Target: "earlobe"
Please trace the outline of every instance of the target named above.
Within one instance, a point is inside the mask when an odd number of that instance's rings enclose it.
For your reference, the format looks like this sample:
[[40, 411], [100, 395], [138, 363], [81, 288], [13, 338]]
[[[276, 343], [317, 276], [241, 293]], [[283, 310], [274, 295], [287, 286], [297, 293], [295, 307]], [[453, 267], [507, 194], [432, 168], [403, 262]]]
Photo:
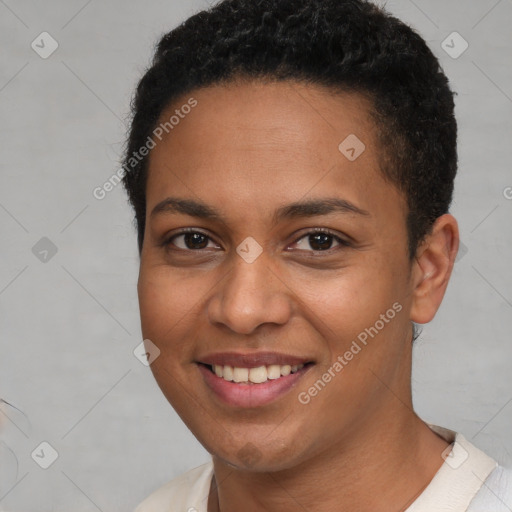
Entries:
[[451, 214], [444, 214], [437, 219], [433, 226], [432, 231], [425, 239], [418, 249], [411, 278], [412, 292], [413, 297], [410, 316], [412, 321], [421, 324], [430, 322], [434, 317], [443, 299], [451, 274], [458, 249], [459, 241], [458, 225], [456, 220]]

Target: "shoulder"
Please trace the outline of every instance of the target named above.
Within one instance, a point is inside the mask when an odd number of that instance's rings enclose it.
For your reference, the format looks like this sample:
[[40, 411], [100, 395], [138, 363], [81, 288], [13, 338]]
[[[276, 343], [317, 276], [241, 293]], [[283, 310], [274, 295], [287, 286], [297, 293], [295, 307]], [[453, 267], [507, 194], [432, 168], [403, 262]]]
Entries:
[[138, 505], [134, 512], [171, 512], [175, 510], [181, 510], [185, 511], [195, 509], [199, 512], [206, 509], [206, 505], [213, 473], [213, 463], [210, 461], [205, 464], [190, 470], [157, 489]]
[[508, 467], [498, 466], [491, 473], [483, 483], [479, 491], [468, 508], [468, 512], [488, 512], [492, 510], [492, 512], [510, 512], [512, 509], [512, 468]]

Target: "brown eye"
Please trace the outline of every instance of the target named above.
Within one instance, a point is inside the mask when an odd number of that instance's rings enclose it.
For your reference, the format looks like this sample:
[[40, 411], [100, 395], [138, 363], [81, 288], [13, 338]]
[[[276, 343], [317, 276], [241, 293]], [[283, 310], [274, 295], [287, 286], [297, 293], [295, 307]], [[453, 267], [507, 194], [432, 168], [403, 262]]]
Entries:
[[168, 239], [165, 243], [166, 246], [170, 246], [173, 245], [179, 249], [186, 250], [199, 250], [207, 248], [209, 243], [213, 243], [207, 235], [201, 232], [197, 231], [186, 231], [174, 235]]
[[307, 233], [297, 240], [294, 244], [296, 249], [307, 251], [315, 251], [317, 252], [326, 251], [337, 247], [332, 245], [335, 241], [340, 246], [349, 246], [349, 243], [328, 231], [322, 230], [318, 231], [314, 231]]
[[326, 250], [330, 249], [335, 238], [331, 235], [323, 233], [317, 233], [312, 235], [308, 235], [308, 241], [313, 250]]

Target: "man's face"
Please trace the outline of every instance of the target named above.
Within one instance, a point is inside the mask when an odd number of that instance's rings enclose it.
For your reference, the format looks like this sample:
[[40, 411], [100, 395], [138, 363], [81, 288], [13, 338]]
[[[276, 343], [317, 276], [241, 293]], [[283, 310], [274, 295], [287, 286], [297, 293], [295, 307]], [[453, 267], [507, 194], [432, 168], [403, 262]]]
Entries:
[[[317, 87], [286, 83], [241, 83], [202, 89], [190, 95], [198, 102], [151, 151], [147, 187], [147, 216], [138, 287], [143, 335], [161, 350], [151, 367], [161, 390], [196, 437], [213, 454], [234, 465], [257, 470], [282, 469], [297, 465], [360, 433], [370, 435], [396, 414], [410, 396], [410, 328], [411, 284], [405, 220], [405, 202], [398, 190], [381, 177], [376, 137], [366, 101], [360, 95], [337, 95]], [[208, 218], [202, 211], [161, 206], [152, 214], [154, 208], [167, 198], [200, 203], [218, 214]], [[188, 95], [164, 112], [160, 121], [166, 121], [189, 99]], [[224, 378], [247, 381], [248, 369], [257, 368], [250, 375], [263, 383], [230, 382]], [[292, 207], [288, 205], [313, 202], [324, 203], [324, 207]], [[287, 365], [300, 367], [289, 375]], [[215, 362], [222, 377], [213, 374]]]

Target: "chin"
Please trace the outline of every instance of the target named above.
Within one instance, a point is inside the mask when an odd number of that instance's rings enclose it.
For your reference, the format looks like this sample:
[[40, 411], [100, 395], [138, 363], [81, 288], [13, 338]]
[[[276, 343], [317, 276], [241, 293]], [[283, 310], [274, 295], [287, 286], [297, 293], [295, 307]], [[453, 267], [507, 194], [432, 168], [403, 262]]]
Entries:
[[229, 466], [240, 471], [244, 471], [260, 473], [284, 471], [295, 467], [300, 464], [300, 457], [296, 446], [278, 447], [274, 447], [268, 443], [262, 442], [258, 444], [248, 441], [237, 450], [233, 452], [233, 446], [229, 447], [226, 451], [222, 450], [209, 451], [213, 454], [213, 458], [219, 459], [224, 463]]

